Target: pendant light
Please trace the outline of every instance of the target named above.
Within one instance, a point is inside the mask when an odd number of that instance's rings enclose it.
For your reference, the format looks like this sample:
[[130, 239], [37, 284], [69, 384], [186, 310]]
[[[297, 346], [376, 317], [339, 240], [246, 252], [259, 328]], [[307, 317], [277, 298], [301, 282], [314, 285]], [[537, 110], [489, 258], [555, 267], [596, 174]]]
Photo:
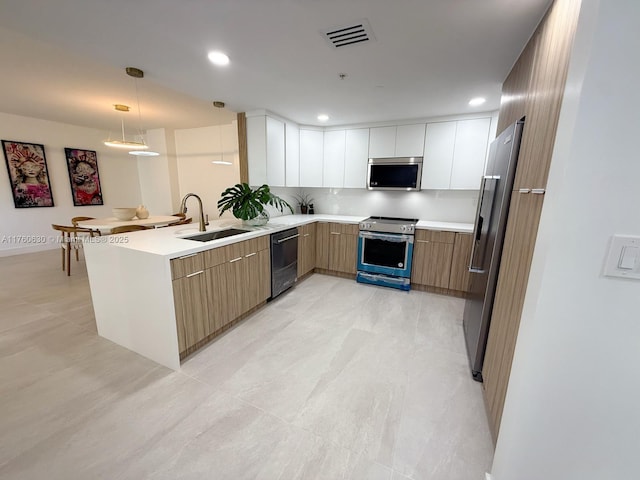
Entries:
[[[213, 164], [224, 165], [228, 166], [233, 163], [224, 159], [224, 153], [222, 143], [222, 125], [218, 125], [218, 136], [219, 152], [220, 156], [219, 160], [213, 160], [211, 163]], [[225, 108], [225, 103], [221, 101], [213, 101], [213, 106], [217, 108]]]
[[[159, 153], [148, 150], [149, 148], [144, 141], [144, 139], [141, 128], [142, 123], [141, 118], [141, 113], [137, 83], [137, 78], [144, 78], [144, 72], [138, 68], [132, 67], [127, 67], [125, 70], [128, 75], [134, 78], [139, 121], [139, 135], [140, 141], [131, 140], [127, 140], [125, 134], [124, 118], [121, 118], [121, 122], [122, 140], [115, 140], [110, 138], [104, 142], [105, 145], [110, 147], [130, 150], [129, 154], [135, 155], [152, 156], [158, 156]], [[125, 105], [116, 104], [114, 106], [117, 111], [123, 112], [127, 112], [131, 109]]]

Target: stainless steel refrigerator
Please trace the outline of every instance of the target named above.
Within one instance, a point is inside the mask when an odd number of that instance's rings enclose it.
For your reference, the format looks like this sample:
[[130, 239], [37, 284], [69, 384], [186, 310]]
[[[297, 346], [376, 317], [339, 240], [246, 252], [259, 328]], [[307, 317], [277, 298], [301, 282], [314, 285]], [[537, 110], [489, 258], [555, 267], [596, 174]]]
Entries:
[[510, 202], [524, 123], [524, 119], [509, 126], [491, 143], [488, 156], [486, 172], [481, 182], [474, 229], [474, 239], [469, 268], [471, 275], [470, 295], [465, 304], [463, 323], [466, 345], [472, 373], [474, 379], [482, 382], [482, 369], [491, 317]]

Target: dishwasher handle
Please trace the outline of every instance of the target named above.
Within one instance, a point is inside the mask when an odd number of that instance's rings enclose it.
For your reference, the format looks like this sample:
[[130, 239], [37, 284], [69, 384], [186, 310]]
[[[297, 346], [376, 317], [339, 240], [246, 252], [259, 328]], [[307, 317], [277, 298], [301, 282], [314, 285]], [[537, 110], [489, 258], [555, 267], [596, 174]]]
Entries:
[[280, 244], [293, 239], [299, 237], [299, 234], [295, 234], [293, 235], [282, 239], [278, 239], [277, 242], [277, 244]]

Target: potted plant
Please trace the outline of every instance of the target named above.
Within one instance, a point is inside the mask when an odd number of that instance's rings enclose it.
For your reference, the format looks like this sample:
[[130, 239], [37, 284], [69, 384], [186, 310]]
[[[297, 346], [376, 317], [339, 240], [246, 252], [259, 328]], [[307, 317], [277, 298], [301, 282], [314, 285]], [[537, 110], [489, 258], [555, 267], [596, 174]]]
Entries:
[[271, 192], [269, 186], [265, 184], [259, 187], [252, 188], [246, 183], [241, 183], [228, 188], [221, 194], [221, 197], [217, 204], [221, 216], [225, 211], [230, 210], [236, 218], [241, 219], [246, 225], [263, 225], [268, 222], [269, 216], [265, 206], [270, 205], [276, 208], [283, 213], [285, 206], [294, 214], [293, 208], [284, 200]]
[[299, 195], [295, 195], [295, 198], [300, 208], [301, 214], [305, 214], [309, 213], [309, 209], [313, 204], [314, 199], [310, 197], [310, 195], [302, 191]]

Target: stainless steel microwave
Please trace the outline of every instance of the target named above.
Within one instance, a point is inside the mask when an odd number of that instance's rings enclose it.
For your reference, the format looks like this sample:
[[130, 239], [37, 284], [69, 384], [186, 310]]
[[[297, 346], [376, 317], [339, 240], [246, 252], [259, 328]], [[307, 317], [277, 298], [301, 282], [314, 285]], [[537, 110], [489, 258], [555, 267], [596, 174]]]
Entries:
[[409, 191], [421, 189], [421, 182], [423, 157], [399, 157], [395, 158], [368, 158], [367, 188], [370, 190], [386, 190]]

